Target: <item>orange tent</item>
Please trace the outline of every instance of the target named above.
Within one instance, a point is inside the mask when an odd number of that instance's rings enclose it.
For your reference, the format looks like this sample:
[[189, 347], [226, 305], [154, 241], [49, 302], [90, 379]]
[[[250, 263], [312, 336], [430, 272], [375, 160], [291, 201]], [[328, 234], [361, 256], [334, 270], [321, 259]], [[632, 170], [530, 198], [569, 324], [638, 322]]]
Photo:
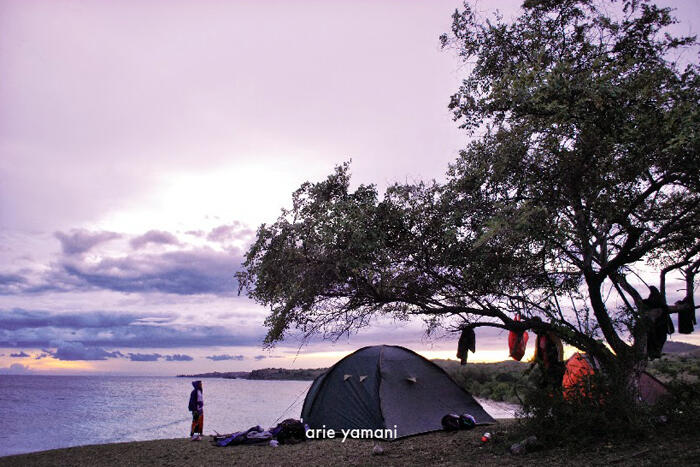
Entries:
[[584, 355], [580, 353], [576, 353], [568, 359], [562, 382], [563, 394], [564, 398], [568, 400], [574, 397], [577, 390], [582, 396], [590, 391], [590, 378], [595, 372], [592, 366]]
[[[590, 357], [581, 353], [576, 353], [566, 362], [566, 368], [562, 383], [564, 398], [568, 399], [573, 398], [577, 391], [583, 395], [587, 394], [591, 388], [591, 384], [590, 377], [596, 373], [594, 367], [591, 363]], [[662, 382], [655, 378], [647, 372], [643, 372], [640, 377], [639, 384], [639, 395], [641, 400], [649, 404], [655, 404], [662, 395], [668, 394], [668, 390]]]

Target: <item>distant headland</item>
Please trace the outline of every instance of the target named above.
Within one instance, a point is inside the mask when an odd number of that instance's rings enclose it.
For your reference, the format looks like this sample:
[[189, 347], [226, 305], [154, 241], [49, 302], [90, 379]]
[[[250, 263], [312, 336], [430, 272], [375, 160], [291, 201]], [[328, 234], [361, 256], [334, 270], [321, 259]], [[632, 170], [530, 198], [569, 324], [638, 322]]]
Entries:
[[225, 372], [211, 372], [198, 374], [184, 375], [177, 375], [177, 377], [194, 378], [213, 378], [236, 379], [261, 380], [294, 380], [309, 381], [313, 380], [318, 376], [327, 370], [327, 368], [309, 369], [294, 369], [272, 368], [266, 368], [264, 369], [259, 369], [248, 372], [243, 371]]

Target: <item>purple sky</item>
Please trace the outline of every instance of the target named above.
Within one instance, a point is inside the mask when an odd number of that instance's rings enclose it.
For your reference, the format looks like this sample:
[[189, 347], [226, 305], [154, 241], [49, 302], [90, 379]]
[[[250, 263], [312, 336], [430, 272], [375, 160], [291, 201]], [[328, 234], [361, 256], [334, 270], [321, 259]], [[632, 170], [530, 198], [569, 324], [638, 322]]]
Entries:
[[[446, 104], [466, 70], [450, 52], [440, 51], [438, 36], [448, 30], [457, 1], [133, 1], [0, 0], [0, 341], [0, 372], [113, 372], [145, 374], [238, 370], [267, 366], [304, 367], [329, 365], [342, 353], [371, 343], [399, 343], [432, 356], [453, 356], [456, 339], [425, 341], [420, 323], [380, 323], [361, 334], [335, 344], [314, 342], [297, 354], [298, 342], [293, 340], [268, 353], [261, 350], [265, 310], [236, 293], [232, 277], [257, 224], [273, 221], [302, 181], [323, 179], [338, 164], [351, 158], [354, 183], [376, 183], [381, 191], [391, 181], [440, 179], [467, 139], [451, 120]], [[505, 335], [481, 333], [476, 358], [491, 360], [506, 357]], [[694, 31], [699, 7], [692, 1], [677, 1], [682, 32]], [[517, 10], [520, 1], [480, 2], [485, 14], [494, 3], [508, 16]]]

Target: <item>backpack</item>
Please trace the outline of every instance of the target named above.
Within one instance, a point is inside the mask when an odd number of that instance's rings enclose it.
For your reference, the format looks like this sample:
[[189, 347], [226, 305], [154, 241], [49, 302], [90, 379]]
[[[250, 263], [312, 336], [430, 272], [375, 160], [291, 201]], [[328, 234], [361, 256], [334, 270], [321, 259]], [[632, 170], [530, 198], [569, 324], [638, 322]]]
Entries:
[[451, 413], [444, 416], [441, 421], [442, 426], [445, 431], [456, 431], [460, 429], [460, 416], [456, 414]]
[[275, 428], [271, 430], [277, 440], [281, 444], [295, 444], [306, 440], [306, 431], [304, 425], [301, 421], [294, 419], [287, 419], [278, 424]]

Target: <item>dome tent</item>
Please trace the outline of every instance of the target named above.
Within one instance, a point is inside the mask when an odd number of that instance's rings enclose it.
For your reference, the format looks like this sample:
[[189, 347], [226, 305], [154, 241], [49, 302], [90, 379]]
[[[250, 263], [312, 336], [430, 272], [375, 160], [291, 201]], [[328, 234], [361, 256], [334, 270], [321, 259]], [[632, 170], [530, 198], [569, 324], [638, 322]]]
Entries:
[[363, 429], [396, 429], [396, 438], [442, 429], [441, 418], [448, 413], [471, 414], [478, 424], [489, 424], [495, 421], [469, 393], [455, 383], [442, 368], [414, 352], [399, 346], [380, 345], [362, 348], [340, 360], [326, 372], [314, 380], [306, 396], [302, 411], [302, 420], [313, 429], [327, 428], [336, 430]]

